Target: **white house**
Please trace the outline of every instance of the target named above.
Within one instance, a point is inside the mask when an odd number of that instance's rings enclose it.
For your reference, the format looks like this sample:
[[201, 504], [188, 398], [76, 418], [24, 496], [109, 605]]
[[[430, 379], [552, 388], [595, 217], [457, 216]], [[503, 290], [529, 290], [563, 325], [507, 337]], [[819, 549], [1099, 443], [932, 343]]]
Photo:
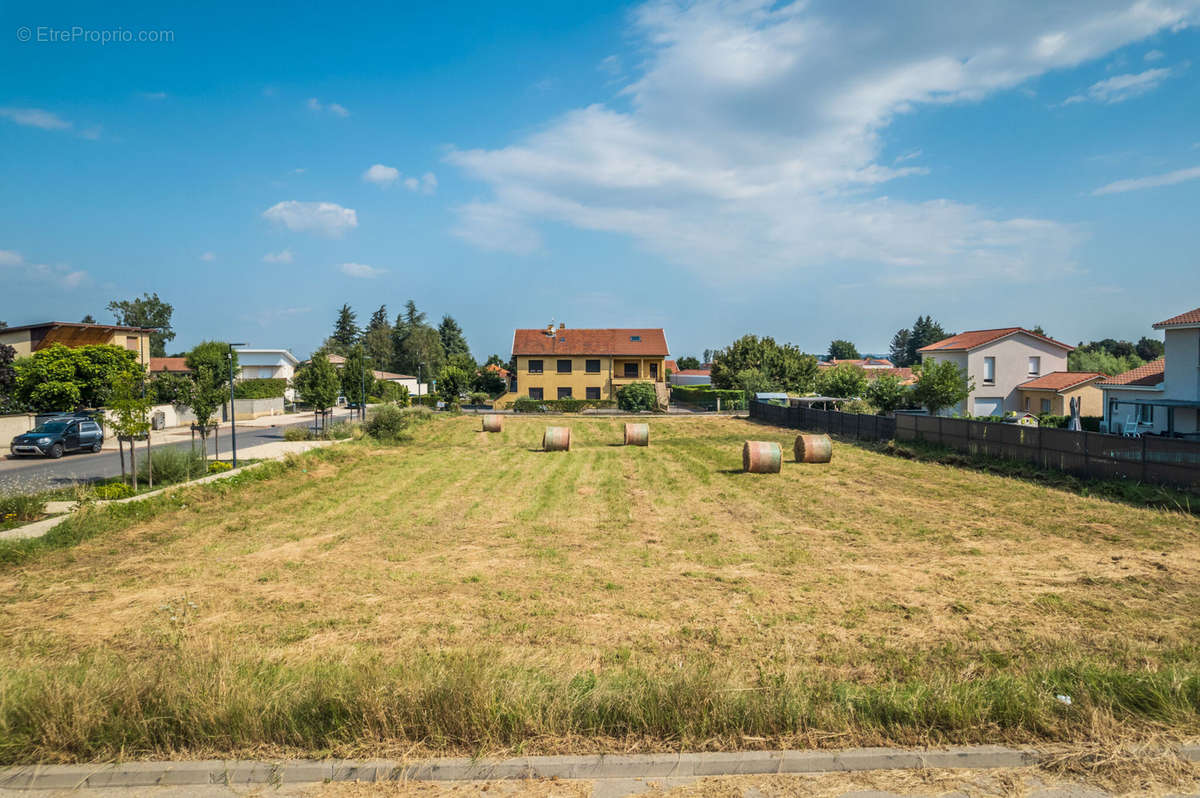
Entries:
[[1100, 386], [1104, 395], [1104, 430], [1116, 433], [1131, 431], [1200, 439], [1200, 307], [1157, 323], [1153, 327], [1164, 332], [1164, 357], [1123, 374], [1108, 378]]
[[670, 372], [669, 379], [670, 384], [678, 386], [704, 386], [711, 385], [711, 368], [701, 368], [697, 369], [686, 369]]
[[919, 349], [923, 363], [952, 361], [973, 380], [974, 388], [966, 400], [948, 411], [951, 415], [1003, 415], [1008, 412], [1023, 410], [1018, 387], [1034, 378], [1053, 372], [1067, 370], [1067, 355], [1074, 347], [1019, 327], [964, 332]]
[[288, 386], [285, 391], [285, 397], [290, 401], [294, 399], [294, 392], [290, 383], [299, 361], [288, 349], [237, 348], [239, 369], [237, 377], [241, 379], [288, 379]]
[[[414, 376], [375, 370], [372, 372], [376, 380], [390, 382], [407, 387], [410, 396], [426, 395], [430, 394], [430, 387], [428, 383], [418, 383], [418, 378]], [[335, 368], [340, 369], [344, 366], [346, 358], [336, 354], [330, 354], [326, 357]]]

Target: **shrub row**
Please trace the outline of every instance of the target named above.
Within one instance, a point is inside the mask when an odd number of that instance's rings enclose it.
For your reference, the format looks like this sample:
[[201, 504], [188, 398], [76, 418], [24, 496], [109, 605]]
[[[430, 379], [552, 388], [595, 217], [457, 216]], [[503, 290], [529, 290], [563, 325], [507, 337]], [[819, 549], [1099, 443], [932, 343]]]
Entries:
[[523, 397], [514, 401], [511, 406], [515, 412], [535, 413], [546, 412], [564, 412], [568, 413], [579, 412], [585, 409], [614, 408], [617, 403], [613, 400], [595, 400], [572, 398], [568, 398], [553, 400], [542, 400]]
[[736, 408], [745, 406], [746, 395], [742, 390], [722, 389], [717, 389], [710, 386], [671, 386], [671, 397], [673, 401], [696, 404], [715, 404], [719, 398], [723, 407]]
[[265, 399], [283, 397], [287, 386], [286, 378], [257, 378], [243, 380], [235, 382], [234, 395], [236, 399]]

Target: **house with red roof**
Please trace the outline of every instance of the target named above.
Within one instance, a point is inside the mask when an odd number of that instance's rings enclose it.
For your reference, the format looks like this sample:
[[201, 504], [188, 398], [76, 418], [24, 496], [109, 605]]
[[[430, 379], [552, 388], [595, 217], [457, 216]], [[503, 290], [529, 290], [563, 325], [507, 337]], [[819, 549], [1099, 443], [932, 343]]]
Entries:
[[648, 382], [655, 386], [661, 404], [667, 403], [666, 359], [670, 354], [662, 328], [637, 328], [569, 329], [564, 325], [551, 325], [544, 328], [515, 330], [512, 351], [515, 366], [515, 386], [497, 402], [503, 405], [522, 397], [546, 400], [572, 398], [598, 400], [614, 400], [619, 389], [633, 382]]
[[1023, 411], [1035, 414], [1050, 414], [1064, 416], [1070, 414], [1070, 399], [1079, 398], [1081, 416], [1097, 417], [1103, 415], [1103, 396], [1099, 384], [1106, 376], [1101, 372], [1090, 372], [1055, 371], [1024, 383], [1018, 387]]
[[1154, 434], [1200, 439], [1200, 307], [1153, 324], [1153, 328], [1164, 332], [1164, 357], [1122, 374], [1107, 378], [1100, 383], [1104, 398], [1104, 431], [1121, 434]]
[[966, 400], [947, 412], [951, 415], [970, 415], [975, 416], [998, 415], [1025, 410], [1019, 386], [1051, 372], [1067, 372], [1067, 357], [1074, 347], [1020, 327], [965, 331], [919, 349], [923, 363], [952, 362], [965, 372], [973, 382], [973, 388]]

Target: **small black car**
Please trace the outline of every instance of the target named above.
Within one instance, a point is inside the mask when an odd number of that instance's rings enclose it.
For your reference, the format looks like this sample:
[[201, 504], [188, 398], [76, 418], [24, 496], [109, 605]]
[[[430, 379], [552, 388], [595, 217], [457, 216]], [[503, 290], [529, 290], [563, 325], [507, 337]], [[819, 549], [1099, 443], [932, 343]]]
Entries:
[[41, 455], [55, 459], [62, 457], [65, 452], [82, 450], [100, 453], [105, 435], [99, 424], [90, 418], [66, 416], [45, 421], [30, 431], [11, 440], [10, 449], [13, 456], [32, 455]]

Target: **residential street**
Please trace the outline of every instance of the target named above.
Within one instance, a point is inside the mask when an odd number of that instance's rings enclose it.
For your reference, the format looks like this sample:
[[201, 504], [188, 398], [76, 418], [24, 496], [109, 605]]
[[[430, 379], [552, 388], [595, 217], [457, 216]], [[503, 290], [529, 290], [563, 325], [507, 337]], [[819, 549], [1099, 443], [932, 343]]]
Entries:
[[[121, 464], [115, 439], [107, 438], [101, 453], [82, 452], [69, 454], [58, 460], [32, 457], [15, 458], [7, 454], [7, 441], [3, 442], [6, 454], [0, 461], [0, 494], [30, 492], [61, 487], [75, 482], [101, 479], [121, 475]], [[312, 425], [314, 416], [310, 413], [300, 413], [237, 422], [237, 449], [240, 456], [253, 447], [282, 440], [286, 427]], [[189, 448], [192, 442], [188, 428], [176, 428], [152, 433], [152, 449], [170, 446]], [[230, 457], [232, 444], [229, 424], [221, 424], [215, 442], [211, 435], [208, 445], [210, 457], [216, 450], [223, 459]], [[334, 420], [346, 420], [352, 417], [355, 411], [337, 409]], [[138, 449], [139, 460], [145, 454], [144, 442]]]

